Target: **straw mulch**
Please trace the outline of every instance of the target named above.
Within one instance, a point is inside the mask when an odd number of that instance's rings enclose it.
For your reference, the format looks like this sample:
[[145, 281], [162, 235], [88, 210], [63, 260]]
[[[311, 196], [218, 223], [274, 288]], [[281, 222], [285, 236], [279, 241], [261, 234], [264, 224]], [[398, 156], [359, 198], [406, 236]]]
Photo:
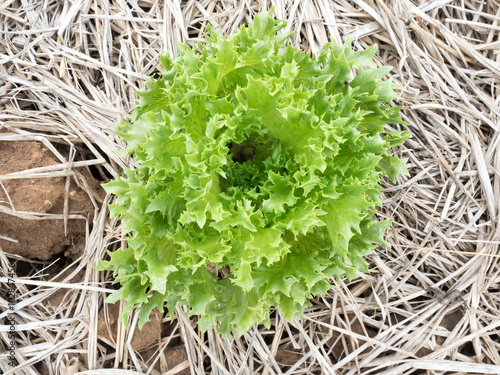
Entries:
[[[176, 51], [178, 43], [200, 41], [209, 23], [229, 34], [263, 7], [275, 6], [275, 17], [289, 21], [286, 30], [296, 31], [290, 43], [315, 54], [329, 40], [340, 42], [351, 36], [357, 50], [378, 43], [377, 63], [393, 66], [392, 78], [406, 88], [397, 104], [404, 105], [403, 117], [413, 135], [396, 153], [409, 159], [410, 178], [399, 176], [397, 185], [384, 181], [384, 206], [379, 215], [395, 220], [387, 233], [391, 248], [381, 247], [370, 257], [371, 272], [352, 282], [342, 281], [323, 297], [317, 297], [303, 319], [287, 323], [278, 312], [273, 313], [272, 329], [258, 327], [239, 339], [224, 340], [211, 330], [203, 336], [181, 307], [176, 312], [177, 320], [163, 319], [160, 341], [150, 338], [148, 355], [133, 348], [137, 315], [130, 316], [131, 328], [118, 327], [114, 338], [104, 336], [98, 324], [111, 325], [111, 309], [102, 302], [110, 289], [112, 277], [93, 268], [106, 252], [120, 247], [121, 233], [117, 220], [109, 219], [106, 207], [112, 197], [95, 201], [95, 215], [88, 217], [84, 250], [72, 265], [62, 257], [58, 264], [71, 271], [56, 279], [49, 275], [53, 263], [24, 260], [31, 268], [15, 280], [18, 289], [16, 358], [21, 365], [12, 369], [1, 353], [0, 370], [6, 374], [269, 374], [500, 374], [500, 224], [500, 3], [496, 0], [427, 1], [337, 0], [156, 1], [150, 0], [4, 0], [0, 4], [0, 142], [37, 141], [52, 150], [70, 149], [53, 169], [27, 170], [22, 178], [73, 178], [90, 194], [80, 171], [92, 167], [103, 175], [113, 175], [134, 162], [117, 156], [113, 152], [124, 147], [115, 133], [115, 123], [131, 111], [137, 99], [136, 92], [158, 68], [158, 55], [167, 49]], [[67, 292], [64, 302], [55, 309], [48, 306], [49, 297], [62, 290]], [[8, 325], [0, 326], [2, 353], [9, 348]], [[6, 311], [7, 277], [1, 277], [1, 311]], [[1, 266], [24, 259], [0, 251]], [[5, 201], [0, 203], [3, 213], [16, 214]], [[39, 221], [43, 216], [25, 211], [24, 216]], [[86, 158], [74, 159], [84, 149]], [[14, 177], [0, 176], [1, 183]], [[71, 281], [77, 273], [82, 281]], [[174, 361], [174, 351], [182, 359]]]

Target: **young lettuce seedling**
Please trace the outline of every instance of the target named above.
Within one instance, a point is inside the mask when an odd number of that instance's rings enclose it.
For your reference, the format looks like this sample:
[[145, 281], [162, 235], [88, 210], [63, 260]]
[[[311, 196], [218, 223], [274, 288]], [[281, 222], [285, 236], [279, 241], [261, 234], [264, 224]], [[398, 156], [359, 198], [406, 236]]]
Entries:
[[402, 144], [410, 133], [384, 130], [387, 123], [403, 124], [397, 107], [389, 105], [400, 87], [389, 80], [383, 80], [390, 67], [376, 67], [373, 61], [377, 46], [353, 52], [350, 40], [344, 45], [326, 44], [318, 56], [312, 56], [289, 45], [286, 41], [292, 33], [277, 34], [285, 25], [263, 12], [248, 26], [244, 26], [225, 39], [219, 30], [211, 28], [205, 44], [179, 45], [179, 54], [174, 60], [167, 54], [160, 57], [165, 73], [149, 81], [131, 118], [119, 126], [119, 134], [127, 145], [126, 150], [140, 166], [104, 186], [106, 191], [117, 196], [116, 203], [110, 206], [111, 215], [120, 217], [129, 247], [109, 253], [110, 261], [101, 261], [100, 268], [112, 271], [121, 288], [108, 297], [107, 302], [128, 301], [122, 318], [135, 308], [140, 310], [140, 328], [147, 321], [152, 308], [163, 310], [165, 301], [169, 316], [174, 316], [175, 305], [188, 305], [189, 315], [199, 315], [198, 324], [203, 331], [217, 326], [224, 337], [243, 334], [255, 323], [270, 324], [269, 311], [278, 305], [287, 320], [295, 319], [311, 304], [307, 299], [330, 289], [332, 277], [356, 278], [356, 271], [369, 272], [365, 258], [379, 243], [384, 244], [384, 230], [391, 222], [374, 219], [375, 207], [380, 205], [380, 179], [386, 175], [394, 182], [398, 173], [407, 174], [406, 161], [391, 156], [392, 148]]

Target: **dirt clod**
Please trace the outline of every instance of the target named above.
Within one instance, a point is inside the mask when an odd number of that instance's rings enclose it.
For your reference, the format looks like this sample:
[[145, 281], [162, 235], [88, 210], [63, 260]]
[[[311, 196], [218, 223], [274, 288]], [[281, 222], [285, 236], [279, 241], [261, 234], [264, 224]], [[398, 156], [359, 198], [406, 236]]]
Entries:
[[[167, 371], [172, 369], [178, 366], [182, 367], [181, 365], [188, 361], [188, 357], [184, 345], [180, 345], [173, 347], [167, 347], [164, 352], [167, 364]], [[186, 366], [188, 367], [181, 370], [176, 374], [181, 375], [187, 375], [191, 374], [189, 367], [190, 366]]]
[[279, 349], [276, 354], [275, 357], [276, 362], [281, 366], [281, 370], [283, 371], [287, 370], [294, 365], [300, 360], [302, 356], [301, 354], [294, 351], [293, 352], [293, 347], [290, 345], [287, 349], [286, 345], [283, 349]]
[[[63, 211], [66, 192], [66, 177], [47, 178], [27, 178], [0, 180], [0, 204], [4, 212], [0, 212], [0, 246], [4, 251], [32, 259], [46, 260], [66, 250], [78, 249], [85, 237], [86, 223], [84, 219], [68, 219], [67, 232], [65, 236], [64, 220], [60, 218], [56, 219], [39, 214], [51, 214], [62, 215]], [[0, 146], [0, 176], [29, 169], [44, 167], [60, 163], [48, 148], [39, 142], [31, 141], [1, 141]], [[92, 202], [87, 193], [78, 187], [76, 183], [72, 178], [69, 188], [68, 197], [68, 213], [81, 215], [91, 221], [94, 210]], [[100, 190], [99, 182], [95, 180], [87, 170], [80, 167], [79, 171], [93, 189]]]
[[[157, 308], [150, 313], [150, 320], [140, 330], [136, 325], [134, 332], [133, 338], [131, 342], [132, 347], [137, 351], [141, 351], [147, 349], [160, 341], [161, 329], [162, 315]], [[109, 328], [105, 318], [105, 310], [101, 310], [98, 316], [98, 336], [105, 338], [110, 341], [116, 342], [119, 316], [119, 303], [114, 304], [109, 304], [107, 310], [109, 322]]]

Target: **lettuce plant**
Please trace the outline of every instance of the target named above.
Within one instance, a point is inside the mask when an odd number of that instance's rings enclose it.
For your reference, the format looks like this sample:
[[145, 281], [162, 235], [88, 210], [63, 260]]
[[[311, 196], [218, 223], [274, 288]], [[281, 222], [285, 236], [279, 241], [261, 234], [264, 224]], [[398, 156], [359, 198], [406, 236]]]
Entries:
[[384, 244], [384, 230], [391, 222], [374, 219], [375, 207], [380, 205], [380, 179], [387, 175], [393, 182], [398, 173], [406, 173], [406, 161], [391, 156], [392, 147], [402, 144], [410, 133], [384, 130], [387, 123], [403, 124], [399, 114], [400, 107], [389, 105], [399, 87], [390, 80], [382, 80], [391, 68], [376, 66], [373, 61], [377, 46], [354, 52], [349, 41], [344, 45], [326, 44], [318, 56], [312, 56], [289, 45], [286, 41], [292, 33], [276, 33], [286, 25], [262, 12], [250, 25], [242, 27], [226, 39], [219, 30], [211, 28], [204, 44], [179, 45], [179, 54], [174, 60], [167, 54], [160, 56], [165, 72], [149, 81], [132, 116], [118, 127], [119, 135], [127, 143], [126, 151], [141, 166], [105, 185], [106, 192], [117, 195], [116, 203], [110, 206], [111, 215], [120, 217], [129, 247], [109, 253], [110, 260], [101, 262], [100, 269], [112, 270], [121, 288], [107, 298], [107, 302], [128, 301], [122, 318], [135, 308], [140, 308], [140, 326], [146, 322], [152, 309], [166, 307], [173, 317], [175, 305], [187, 305], [189, 314], [199, 316], [198, 323], [202, 330], [217, 326], [224, 337], [243, 334], [255, 323], [269, 324], [269, 311], [278, 305], [287, 320], [297, 318], [310, 303], [307, 298], [328, 291], [332, 277], [356, 278], [356, 271], [368, 272], [368, 265], [364, 258], [380, 243]]

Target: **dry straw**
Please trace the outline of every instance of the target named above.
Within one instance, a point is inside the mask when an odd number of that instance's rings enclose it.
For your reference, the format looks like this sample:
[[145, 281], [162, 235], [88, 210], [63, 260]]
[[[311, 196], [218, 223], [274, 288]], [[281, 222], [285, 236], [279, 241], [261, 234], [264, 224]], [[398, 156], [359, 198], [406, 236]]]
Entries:
[[[292, 44], [314, 54], [329, 40], [340, 42], [351, 36], [357, 50], [379, 43], [378, 64], [393, 65], [392, 78], [406, 88], [397, 104], [404, 105], [403, 117], [413, 135], [397, 153], [409, 159], [410, 178], [399, 177], [396, 186], [384, 180], [384, 207], [378, 214], [395, 220], [387, 233], [391, 247], [378, 249], [370, 258], [371, 272], [350, 283], [340, 281], [326, 297], [317, 297], [303, 319], [287, 323], [277, 310], [274, 314], [270, 331], [258, 326], [240, 339], [222, 340], [214, 331], [202, 336], [183, 308], [176, 309], [177, 319], [154, 348], [151, 361], [130, 344], [135, 328], [119, 327], [115, 341], [103, 338], [98, 330], [99, 311], [105, 309], [107, 323], [110, 310], [102, 305], [112, 278], [92, 268], [108, 249], [116, 249], [122, 239], [117, 222], [108, 218], [106, 203], [94, 198], [95, 216], [89, 220], [84, 252], [63, 279], [48, 279], [45, 262], [31, 261], [33, 276], [19, 275], [16, 281], [20, 295], [16, 313], [19, 323], [16, 356], [21, 365], [13, 370], [2, 357], [0, 370], [6, 374], [260, 374], [500, 374], [500, 249], [500, 3], [495, 0], [426, 1], [338, 0], [155, 1], [151, 0], [4, 0], [0, 2], [0, 142], [39, 141], [52, 152], [61, 164], [0, 176], [0, 185], [10, 179], [63, 177], [80, 181], [83, 189], [88, 187], [78, 177], [81, 170], [95, 164], [112, 174], [135, 164], [113, 153], [123, 147], [115, 133], [115, 122], [130, 112], [145, 81], [158, 67], [158, 54], [167, 49], [176, 52], [178, 43], [200, 41], [209, 23], [229, 34], [262, 8], [275, 7], [275, 17], [289, 21], [285, 31], [293, 30]], [[47, 298], [63, 287], [68, 293], [58, 309], [48, 309]], [[74, 154], [60, 154], [59, 144], [89, 151], [86, 160], [74, 160]], [[16, 212], [2, 202], [1, 212], [39, 220], [45, 217], [32, 212]], [[181, 362], [173, 363], [174, 342], [185, 349]], [[0, 344], [6, 350], [9, 345], [6, 326], [0, 326]], [[20, 258], [0, 251], [2, 267]], [[77, 272], [84, 276], [81, 283], [69, 281]], [[1, 277], [2, 291], [7, 289], [7, 278]], [[1, 292], [2, 312], [8, 306]], [[70, 219], [67, 207], [60, 220]]]

